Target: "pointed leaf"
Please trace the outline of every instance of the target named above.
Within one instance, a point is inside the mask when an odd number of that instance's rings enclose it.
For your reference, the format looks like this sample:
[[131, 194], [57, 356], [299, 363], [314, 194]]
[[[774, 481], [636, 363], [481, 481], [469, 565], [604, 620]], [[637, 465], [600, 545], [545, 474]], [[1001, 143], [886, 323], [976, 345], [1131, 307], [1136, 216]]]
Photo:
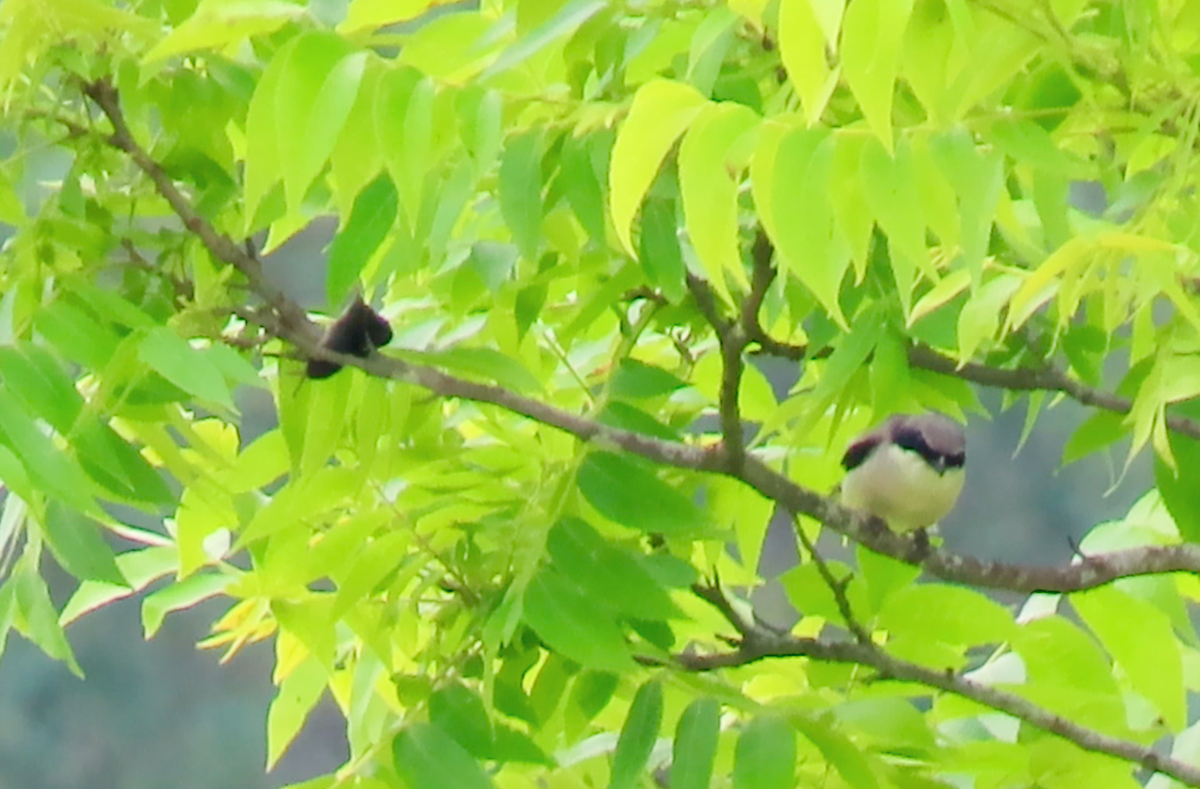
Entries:
[[663, 712], [663, 693], [661, 684], [657, 681], [650, 681], [643, 684], [636, 693], [619, 737], [613, 756], [609, 789], [631, 789], [636, 786], [657, 739]]
[[795, 785], [796, 735], [790, 725], [781, 718], [765, 716], [756, 718], [748, 723], [739, 736], [735, 751], [733, 778], [733, 789], [792, 789]]
[[499, 178], [499, 196], [501, 213], [517, 245], [527, 260], [536, 262], [542, 234], [543, 207], [541, 194], [542, 182], [542, 147], [541, 132], [535, 131], [514, 137], [507, 144], [501, 158]]
[[856, 0], [849, 4], [844, 17], [841, 47], [841, 61], [846, 80], [871, 128], [879, 140], [890, 153], [893, 147], [892, 116], [893, 93], [900, 50], [906, 26], [912, 12], [913, 0]]
[[606, 452], [593, 452], [585, 459], [578, 473], [578, 487], [585, 499], [604, 516], [627, 527], [652, 533], [673, 534], [697, 530], [705, 524], [706, 520], [696, 504], [673, 487], [659, 480], [648, 463], [633, 458]]
[[115, 554], [102, 535], [101, 526], [96, 522], [58, 502], [51, 502], [47, 507], [46, 514], [42, 524], [48, 545], [63, 568], [80, 581], [91, 580], [123, 586], [129, 586], [117, 565]]
[[409, 726], [396, 736], [391, 745], [396, 769], [407, 786], [414, 789], [492, 789], [493, 784], [470, 753], [436, 725], [424, 723], [416, 723]]
[[1182, 660], [1179, 644], [1174, 635], [1169, 617], [1156, 607], [1113, 586], [1107, 586], [1071, 595], [1071, 604], [1121, 667], [1134, 689], [1152, 703], [1172, 731], [1178, 731], [1186, 725], [1186, 715]]
[[565, 656], [586, 666], [620, 674], [630, 671], [634, 666], [621, 631], [607, 614], [559, 573], [548, 569], [542, 569], [533, 578], [524, 595], [524, 619], [543, 641]]
[[669, 782], [670, 789], [709, 789], [716, 753], [720, 723], [720, 705], [715, 699], [701, 698], [691, 702], [680, 717], [675, 736]]
[[741, 258], [738, 225], [738, 177], [744, 168], [749, 151], [746, 138], [759, 122], [758, 116], [744, 106], [730, 101], [706, 107], [684, 136], [679, 152], [679, 181], [688, 234], [710, 282], [721, 292], [725, 292], [725, 277], [730, 276], [743, 287], [748, 287], [748, 280]]
[[399, 205], [399, 198], [394, 184], [386, 172], [381, 174], [355, 198], [349, 219], [335, 237], [330, 248], [326, 285], [326, 294], [329, 304], [340, 304], [363, 269], [380, 246], [395, 223]]
[[625, 250], [631, 255], [636, 254], [632, 241], [632, 222], [667, 153], [680, 135], [685, 131], [707, 103], [703, 96], [689, 85], [666, 80], [652, 80], [638, 89], [626, 120], [618, 132], [613, 148], [609, 174], [610, 206], [616, 232]]

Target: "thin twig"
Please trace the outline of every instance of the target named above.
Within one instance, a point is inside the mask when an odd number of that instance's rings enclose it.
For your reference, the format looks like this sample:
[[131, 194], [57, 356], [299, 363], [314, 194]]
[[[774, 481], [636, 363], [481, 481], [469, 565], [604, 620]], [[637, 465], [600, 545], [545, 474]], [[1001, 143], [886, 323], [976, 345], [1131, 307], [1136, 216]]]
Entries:
[[853, 577], [853, 573], [841, 580], [835, 578], [824, 559], [817, 550], [816, 546], [804, 530], [798, 518], [793, 515], [794, 530], [798, 538], [811, 557], [822, 579], [832, 594], [840, 614], [847, 628], [859, 643], [875, 646], [871, 636], [854, 614], [852, 607], [845, 590]]

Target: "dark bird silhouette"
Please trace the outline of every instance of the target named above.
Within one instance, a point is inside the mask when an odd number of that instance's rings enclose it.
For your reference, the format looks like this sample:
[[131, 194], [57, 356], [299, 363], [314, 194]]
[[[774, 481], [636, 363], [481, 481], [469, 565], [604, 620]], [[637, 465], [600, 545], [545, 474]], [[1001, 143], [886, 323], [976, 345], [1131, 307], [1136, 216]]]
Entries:
[[[387, 320], [365, 303], [360, 296], [354, 301], [336, 321], [330, 325], [320, 343], [322, 348], [366, 359], [378, 348], [391, 341], [393, 332]], [[329, 378], [343, 367], [335, 362], [313, 358], [308, 360], [306, 370], [308, 378], [317, 379]]]

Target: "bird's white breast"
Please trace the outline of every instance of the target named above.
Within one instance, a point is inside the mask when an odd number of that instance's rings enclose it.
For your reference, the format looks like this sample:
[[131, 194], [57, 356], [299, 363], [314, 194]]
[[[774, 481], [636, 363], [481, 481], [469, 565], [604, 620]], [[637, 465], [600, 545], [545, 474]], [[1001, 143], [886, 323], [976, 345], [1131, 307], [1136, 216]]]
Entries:
[[844, 505], [870, 512], [886, 520], [894, 530], [904, 532], [927, 527], [937, 522], [953, 508], [965, 481], [965, 472], [962, 468], [948, 469], [941, 475], [915, 452], [902, 449], [894, 444], [886, 444], [875, 449], [862, 464], [850, 471], [843, 481], [841, 498]]

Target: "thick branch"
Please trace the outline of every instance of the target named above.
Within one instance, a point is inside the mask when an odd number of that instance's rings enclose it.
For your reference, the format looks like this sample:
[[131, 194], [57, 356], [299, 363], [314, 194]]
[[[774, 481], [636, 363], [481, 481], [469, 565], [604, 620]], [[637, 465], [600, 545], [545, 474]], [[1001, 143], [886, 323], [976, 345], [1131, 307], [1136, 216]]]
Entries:
[[[296, 345], [307, 358], [319, 358], [357, 367], [372, 375], [409, 382], [439, 395], [495, 405], [586, 440], [608, 444], [660, 463], [701, 472], [729, 473], [730, 462], [722, 447], [704, 448], [613, 428], [497, 386], [462, 379], [434, 369], [378, 355], [363, 359], [319, 348], [320, 329], [300, 309], [263, 278], [258, 261], [231, 238], [222, 234], [196, 212], [173, 181], [133, 138], [119, 111], [115, 92], [103, 82], [88, 87], [88, 91], [118, 130], [108, 138], [110, 144], [126, 152], [214, 257], [240, 269], [278, 314], [279, 323], [267, 327]], [[917, 542], [889, 531], [880, 520], [843, 508], [836, 502], [791, 481], [749, 454], [743, 468], [734, 476], [790, 511], [813, 517], [839, 533], [879, 553], [918, 565], [941, 579], [964, 584], [1023, 592], [1072, 592], [1100, 586], [1119, 578], [1174, 572], [1200, 573], [1200, 545], [1150, 546], [1095, 555], [1069, 567], [1029, 567], [958, 556], [937, 548], [925, 554]]]
[[[743, 463], [733, 463], [728, 447], [701, 448], [610, 427], [494, 385], [467, 381], [434, 369], [375, 354], [365, 360], [319, 347], [319, 332], [303, 311], [266, 280], [256, 258], [201, 217], [159, 164], [135, 141], [121, 113], [114, 88], [103, 80], [85, 88], [115, 127], [107, 142], [126, 152], [213, 256], [239, 269], [275, 312], [263, 318], [278, 335], [296, 344], [305, 355], [359, 367], [368, 373], [417, 385], [439, 395], [495, 405], [586, 440], [611, 445], [660, 463], [697, 471], [721, 473], [736, 477], [794, 513], [803, 513], [880, 553], [920, 565], [940, 578], [975, 585], [1026, 591], [1071, 591], [1094, 587], [1120, 577], [1175, 571], [1200, 572], [1200, 547], [1186, 545], [1132, 549], [1094, 557], [1068, 568], [1031, 568], [959, 557], [939, 550], [926, 551], [918, 543], [890, 532], [880, 520], [852, 511], [784, 477], [753, 456], [746, 455]], [[763, 658], [801, 656], [873, 666], [881, 676], [918, 683], [969, 698], [1061, 736], [1086, 749], [1111, 754], [1200, 787], [1200, 770], [1128, 742], [1081, 727], [1020, 698], [951, 674], [940, 673], [892, 657], [871, 645], [860, 643], [835, 644], [780, 635], [744, 622], [739, 624], [754, 633], [753, 639], [743, 637], [739, 651], [726, 655], [679, 657], [680, 665], [696, 671], [749, 663]]]
[[719, 411], [722, 434], [731, 470], [739, 470], [744, 462], [745, 450], [739, 399], [740, 382], [744, 371], [743, 354], [748, 341], [739, 324], [722, 316], [719, 311], [714, 294], [708, 284], [703, 280], [689, 273], [687, 283], [697, 304], [718, 337], [722, 360], [722, 375], [719, 396]]

